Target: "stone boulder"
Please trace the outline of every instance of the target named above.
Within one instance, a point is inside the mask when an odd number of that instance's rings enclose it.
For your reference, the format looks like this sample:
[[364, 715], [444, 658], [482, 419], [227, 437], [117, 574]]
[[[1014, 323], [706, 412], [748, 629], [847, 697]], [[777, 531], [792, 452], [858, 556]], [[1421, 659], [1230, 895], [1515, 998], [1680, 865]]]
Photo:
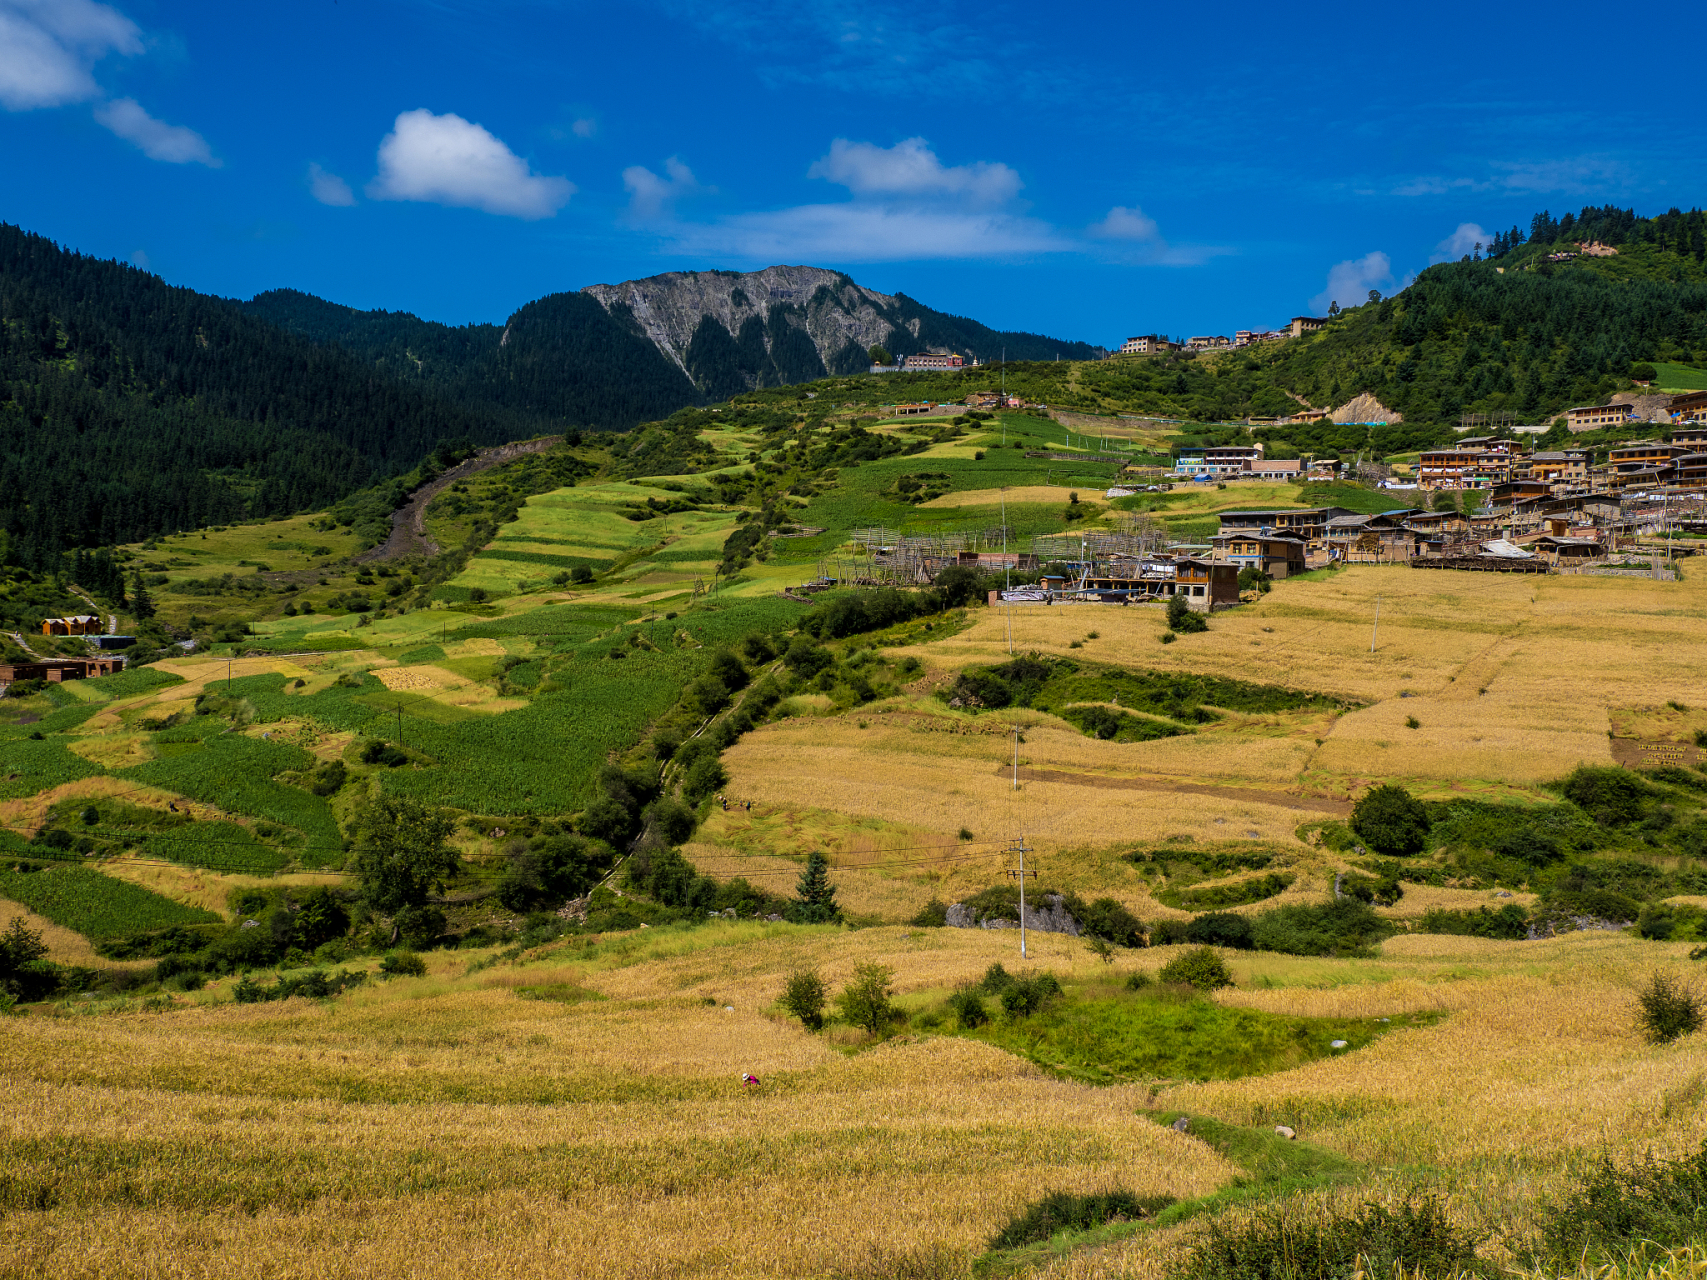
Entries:
[[[1050, 894], [1044, 896], [1042, 907], [1027, 902], [1025, 912], [1025, 927], [1031, 931], [1081, 936], [1082, 930], [1079, 922], [1065, 909], [1063, 895]], [[1019, 928], [1019, 921], [1015, 918], [990, 914], [978, 915], [974, 909], [962, 903], [954, 903], [947, 907], [945, 922], [950, 927], [996, 929]]]

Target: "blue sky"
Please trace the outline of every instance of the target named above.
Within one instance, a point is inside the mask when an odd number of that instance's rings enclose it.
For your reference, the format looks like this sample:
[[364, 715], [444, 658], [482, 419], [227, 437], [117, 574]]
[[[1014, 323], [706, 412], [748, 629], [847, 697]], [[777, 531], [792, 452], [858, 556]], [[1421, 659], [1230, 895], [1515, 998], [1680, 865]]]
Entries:
[[1647, 213], [1702, 204], [1707, 128], [1682, 79], [1648, 66], [1646, 54], [1700, 47], [1707, 6], [1647, 5], [1637, 17], [1569, 3], [1478, 13], [1360, 5], [835, 5], [815, 0], [737, 4], [314, 0], [278, 5], [123, 0], [0, 0], [0, 217], [82, 251], [144, 264], [171, 282], [235, 297], [286, 285], [356, 306], [408, 310], [442, 322], [495, 321], [542, 294], [672, 270], [808, 262], [991, 324], [1110, 344], [1137, 332], [1231, 332], [1397, 288], [1416, 271], [1532, 214], [1612, 201]]

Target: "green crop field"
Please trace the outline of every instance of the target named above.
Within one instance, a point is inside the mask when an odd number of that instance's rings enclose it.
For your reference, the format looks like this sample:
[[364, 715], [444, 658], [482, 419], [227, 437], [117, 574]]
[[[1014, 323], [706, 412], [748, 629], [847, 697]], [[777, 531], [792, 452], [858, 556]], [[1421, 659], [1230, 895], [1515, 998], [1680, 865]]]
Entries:
[[312, 763], [311, 757], [299, 748], [234, 733], [219, 733], [224, 723], [214, 720], [207, 731], [195, 735], [183, 729], [168, 730], [154, 737], [161, 757], [119, 772], [119, 776], [162, 787], [236, 813], [269, 820], [298, 830], [307, 840], [300, 859], [307, 865], [321, 865], [341, 854], [341, 834], [326, 802], [302, 789], [273, 781], [278, 772], [304, 769]]
[[14, 730], [0, 738], [0, 799], [10, 799], [34, 795], [54, 786], [99, 774], [102, 769], [68, 750], [63, 739], [48, 738], [38, 741], [26, 738], [21, 731]]
[[95, 940], [181, 925], [218, 923], [221, 917], [210, 911], [185, 906], [149, 890], [78, 864], [52, 864], [29, 870], [18, 869], [32, 864], [0, 864], [0, 896], [16, 901], [61, 926]]
[[1707, 389], [1707, 370], [1674, 363], [1655, 363], [1656, 378], [1653, 385], [1659, 390], [1678, 391]]

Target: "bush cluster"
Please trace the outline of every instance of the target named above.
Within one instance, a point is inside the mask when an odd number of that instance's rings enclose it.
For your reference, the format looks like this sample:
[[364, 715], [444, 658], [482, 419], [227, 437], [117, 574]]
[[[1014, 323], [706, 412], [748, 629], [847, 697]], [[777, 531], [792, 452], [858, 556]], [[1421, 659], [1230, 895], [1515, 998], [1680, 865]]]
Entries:
[[1172, 1197], [1160, 1196], [1139, 1197], [1123, 1189], [1116, 1188], [1101, 1193], [1079, 1194], [1067, 1192], [1050, 1193], [1013, 1217], [991, 1237], [988, 1243], [991, 1249], [1012, 1249], [1045, 1241], [1058, 1232], [1069, 1230], [1083, 1231], [1112, 1222], [1146, 1219], [1175, 1202]]
[[352, 987], [362, 985], [366, 979], [366, 973], [339, 970], [332, 975], [317, 969], [296, 978], [281, 977], [271, 986], [262, 986], [246, 973], [233, 987], [233, 996], [237, 1003], [253, 1003], [282, 1000], [297, 996], [308, 998], [326, 998], [335, 996]]
[[1277, 1207], [1259, 1209], [1245, 1218], [1212, 1218], [1191, 1247], [1180, 1273], [1182, 1280], [1303, 1280], [1350, 1280], [1354, 1275], [1383, 1276], [1420, 1274], [1430, 1276], [1493, 1275], [1493, 1269], [1476, 1257], [1474, 1236], [1451, 1223], [1442, 1200], [1429, 1196], [1403, 1202], [1394, 1209], [1369, 1202], [1354, 1210], [1301, 1213]]
[[1212, 946], [1201, 946], [1184, 953], [1163, 966], [1158, 975], [1160, 981], [1169, 984], [1190, 986], [1198, 990], [1212, 990], [1233, 985], [1232, 976], [1220, 954]]
[[1577, 1177], [1576, 1185], [1559, 1198], [1542, 1203], [1538, 1244], [1531, 1260], [1549, 1273], [1575, 1272], [1581, 1262], [1597, 1263], [1642, 1242], [1670, 1249], [1699, 1241], [1703, 1222], [1707, 1220], [1707, 1147], [1678, 1160], [1642, 1159], [1622, 1168], [1603, 1155]]
[[1528, 937], [1529, 913], [1516, 904], [1508, 904], [1496, 910], [1484, 906], [1464, 911], [1433, 909], [1425, 912], [1417, 928], [1421, 933], [1479, 937], [1506, 940], [1522, 940]]
[[1277, 906], [1251, 916], [1228, 912], [1207, 913], [1188, 920], [1159, 921], [1151, 935], [1154, 945], [1193, 944], [1317, 956], [1362, 954], [1392, 931], [1392, 927], [1367, 904], [1353, 897], [1324, 903]]

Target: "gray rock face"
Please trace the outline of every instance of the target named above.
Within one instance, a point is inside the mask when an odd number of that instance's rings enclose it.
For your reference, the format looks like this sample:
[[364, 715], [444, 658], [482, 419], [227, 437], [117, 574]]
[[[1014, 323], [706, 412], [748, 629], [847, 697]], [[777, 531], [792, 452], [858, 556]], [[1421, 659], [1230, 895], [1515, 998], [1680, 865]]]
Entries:
[[[1025, 913], [1025, 927], [1031, 931], [1079, 936], [1083, 933], [1080, 924], [1063, 906], [1063, 898], [1059, 895], [1046, 895], [1042, 907], [1027, 903]], [[946, 909], [946, 923], [949, 927], [996, 929], [1020, 927], [1017, 919], [993, 915], [977, 916], [972, 909], [961, 903], [954, 903]]]
[[[897, 298], [862, 287], [840, 272], [807, 266], [772, 266], [756, 272], [672, 272], [616, 285], [592, 285], [582, 289], [618, 319], [631, 321], [705, 391], [706, 372], [689, 360], [689, 351], [703, 322], [710, 318], [754, 358], [760, 345], [772, 369], [744, 369], [749, 385], [776, 385], [834, 372], [851, 373], [870, 367], [866, 352], [874, 343], [916, 352], [919, 319], [904, 320], [897, 311]], [[804, 344], [792, 339], [805, 337], [816, 352], [816, 370]]]

